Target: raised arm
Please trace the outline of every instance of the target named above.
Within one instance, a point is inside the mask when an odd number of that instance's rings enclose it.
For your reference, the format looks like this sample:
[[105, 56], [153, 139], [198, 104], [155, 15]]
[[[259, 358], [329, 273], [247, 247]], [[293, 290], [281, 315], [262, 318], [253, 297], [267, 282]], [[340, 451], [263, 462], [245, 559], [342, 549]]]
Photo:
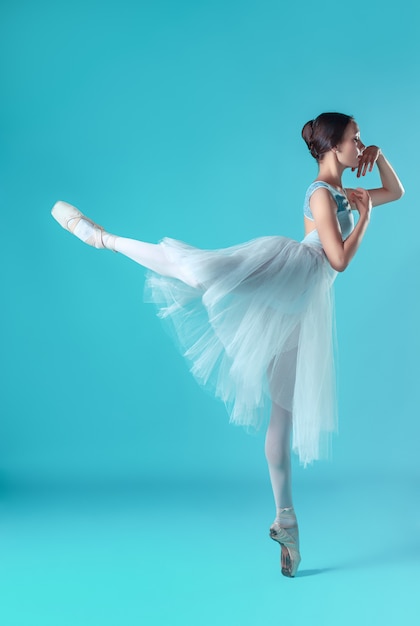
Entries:
[[354, 205], [360, 216], [354, 229], [347, 239], [343, 242], [336, 214], [337, 206], [330, 192], [324, 188], [319, 188], [311, 195], [310, 206], [318, 233], [325, 253], [331, 266], [338, 272], [344, 271], [355, 254], [360, 245], [369, 223], [372, 204], [369, 193], [363, 189], [352, 190], [349, 199]]
[[[382, 187], [368, 190], [372, 201], [372, 206], [376, 206], [397, 200], [404, 194], [404, 188], [396, 173], [379, 148], [373, 145], [365, 148], [360, 158], [359, 165], [357, 169], [357, 177], [364, 176], [368, 171], [371, 172], [376, 162], [382, 183]], [[349, 196], [354, 190], [349, 188], [347, 192]]]

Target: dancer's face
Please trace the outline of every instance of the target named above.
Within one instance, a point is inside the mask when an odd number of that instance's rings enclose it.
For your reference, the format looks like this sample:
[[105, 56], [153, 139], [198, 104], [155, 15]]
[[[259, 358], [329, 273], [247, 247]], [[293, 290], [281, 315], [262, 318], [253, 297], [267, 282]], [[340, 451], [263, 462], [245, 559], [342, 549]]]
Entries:
[[365, 147], [360, 138], [360, 131], [356, 122], [351, 121], [346, 128], [342, 141], [338, 144], [334, 150], [339, 161], [343, 166], [351, 168], [358, 167], [359, 161]]

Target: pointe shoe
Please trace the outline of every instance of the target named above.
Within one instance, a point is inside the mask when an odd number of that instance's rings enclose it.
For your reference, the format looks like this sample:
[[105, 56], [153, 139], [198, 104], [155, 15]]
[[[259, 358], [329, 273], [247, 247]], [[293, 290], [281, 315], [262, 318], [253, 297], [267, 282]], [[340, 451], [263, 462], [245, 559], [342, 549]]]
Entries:
[[[85, 243], [98, 249], [102, 249], [107, 248], [115, 251], [114, 243], [115, 237], [106, 233], [103, 228], [85, 216], [74, 206], [62, 201], [58, 201], [53, 207], [51, 213], [54, 219], [66, 230], [73, 234]], [[105, 233], [108, 237], [105, 246], [104, 239]]]
[[281, 548], [281, 571], [284, 576], [290, 577], [294, 577], [298, 569], [301, 559], [299, 549], [299, 537], [297, 524], [293, 526], [285, 528], [281, 526], [279, 522], [274, 522], [270, 528], [269, 534], [272, 539], [280, 544]]

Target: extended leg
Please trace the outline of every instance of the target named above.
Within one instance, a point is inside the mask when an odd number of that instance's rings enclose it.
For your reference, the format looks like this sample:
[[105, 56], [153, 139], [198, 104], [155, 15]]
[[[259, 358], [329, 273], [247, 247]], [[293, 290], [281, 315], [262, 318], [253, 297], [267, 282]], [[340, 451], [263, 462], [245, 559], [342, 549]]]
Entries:
[[193, 287], [199, 286], [193, 275], [190, 275], [186, 269], [168, 258], [165, 253], [163, 246], [160, 244], [153, 244], [127, 238], [119, 237], [115, 237], [114, 249], [137, 263], [162, 275], [180, 280]]
[[60, 201], [53, 206], [52, 215], [60, 224], [64, 228], [89, 245], [98, 248], [104, 248], [119, 252], [143, 266], [164, 276], [178, 279], [193, 287], [199, 286], [192, 274], [184, 267], [169, 259], [165, 253], [163, 246], [116, 236], [107, 232], [84, 215], [75, 207], [67, 203]]

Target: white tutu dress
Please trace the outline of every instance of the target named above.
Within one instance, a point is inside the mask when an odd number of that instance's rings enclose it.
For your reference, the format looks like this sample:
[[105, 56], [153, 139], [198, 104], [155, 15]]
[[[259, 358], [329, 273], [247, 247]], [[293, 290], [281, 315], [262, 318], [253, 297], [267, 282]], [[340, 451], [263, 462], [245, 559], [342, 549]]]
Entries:
[[[331, 267], [324, 253], [316, 229], [299, 242], [280, 236], [261, 237], [240, 245], [218, 250], [202, 250], [166, 237], [160, 244], [168, 258], [180, 265], [196, 288], [178, 280], [149, 272], [146, 283], [145, 298], [158, 306], [159, 316], [166, 321], [195, 378], [225, 403], [233, 423], [249, 427], [259, 427], [270, 409], [272, 401], [293, 413], [293, 448], [303, 465], [329, 455], [331, 433], [337, 430], [337, 418], [334, 365], [334, 337], [335, 333], [332, 286], [336, 273]], [[312, 220], [309, 204], [310, 195], [319, 187], [328, 188], [337, 204], [337, 218], [344, 241], [354, 228], [353, 216], [347, 198], [327, 183], [316, 181], [307, 190], [303, 213]]]

